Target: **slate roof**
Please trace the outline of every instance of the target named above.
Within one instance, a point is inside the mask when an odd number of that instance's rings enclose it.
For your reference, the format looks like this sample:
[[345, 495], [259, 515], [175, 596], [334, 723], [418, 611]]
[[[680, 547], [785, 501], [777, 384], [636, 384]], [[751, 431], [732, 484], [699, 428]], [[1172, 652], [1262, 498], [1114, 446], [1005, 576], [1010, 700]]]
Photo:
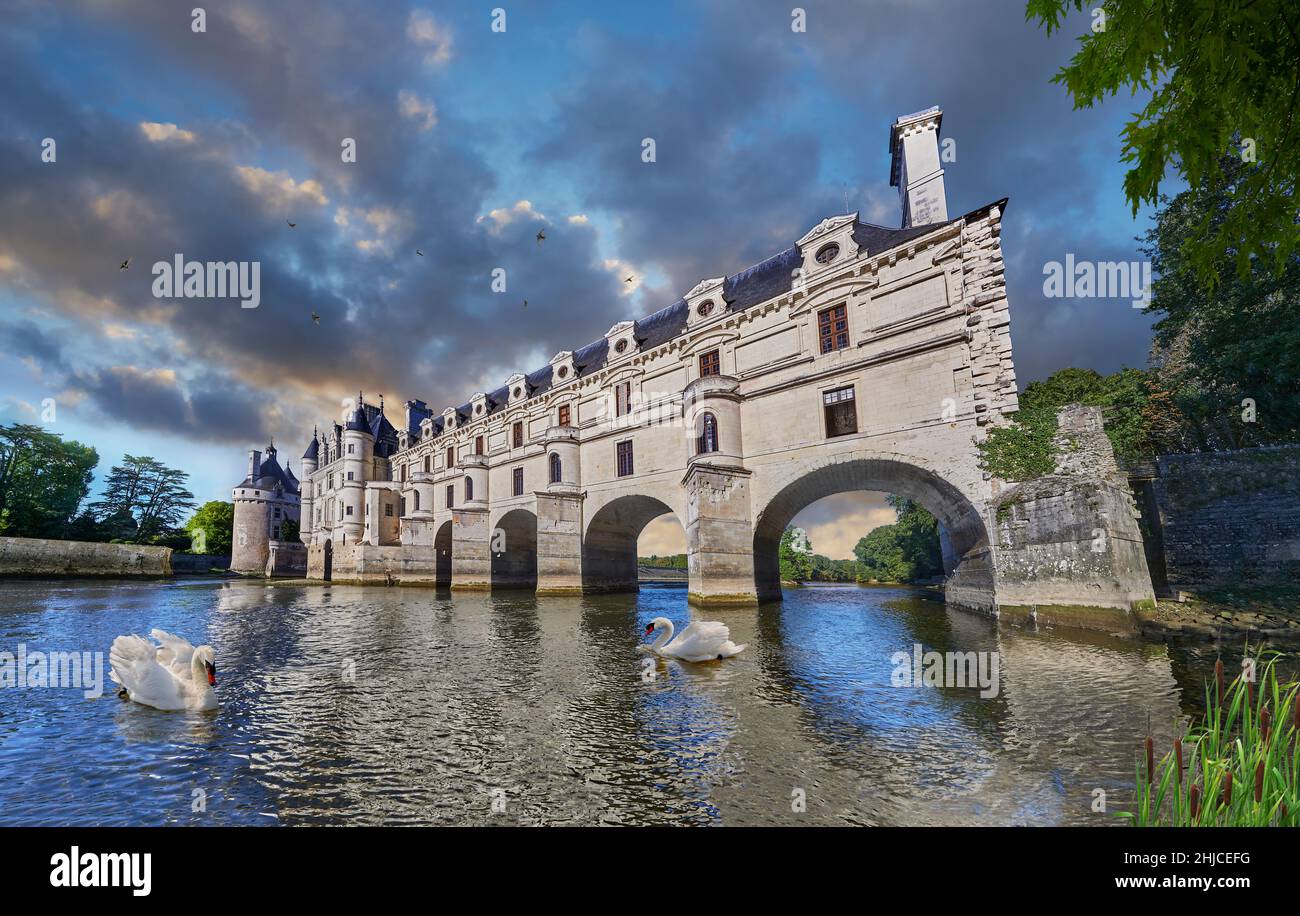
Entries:
[[[789, 292], [793, 282], [792, 272], [804, 263], [797, 245], [724, 279], [723, 297], [730, 313], [742, 311]], [[651, 350], [683, 334], [687, 326], [688, 308], [682, 297], [672, 304], [634, 322], [634, 334], [642, 350]], [[858, 221], [853, 228], [853, 238], [860, 247], [872, 254], [893, 249], [943, 226], [983, 211], [986, 207], [946, 222], [895, 229]], [[576, 379], [588, 376], [604, 368], [608, 357], [608, 340], [602, 338], [573, 351]], [[548, 365], [525, 374], [528, 397], [544, 393], [552, 388], [552, 367]], [[491, 415], [508, 405], [509, 386], [504, 385], [487, 393], [487, 414]], [[431, 416], [433, 411], [415, 411], [409, 433], [412, 443], [420, 439], [419, 416]], [[471, 404], [467, 403], [455, 409], [462, 422], [473, 417]], [[440, 415], [433, 419], [433, 436], [441, 435], [444, 421]], [[1005, 205], [1004, 199], [988, 206]]]
[[276, 457], [276, 449], [272, 446], [268, 446], [262, 458], [257, 478], [247, 477], [235, 486], [263, 490], [273, 490], [279, 485], [286, 494], [299, 494], [299, 483], [292, 473], [284, 469], [280, 466]]

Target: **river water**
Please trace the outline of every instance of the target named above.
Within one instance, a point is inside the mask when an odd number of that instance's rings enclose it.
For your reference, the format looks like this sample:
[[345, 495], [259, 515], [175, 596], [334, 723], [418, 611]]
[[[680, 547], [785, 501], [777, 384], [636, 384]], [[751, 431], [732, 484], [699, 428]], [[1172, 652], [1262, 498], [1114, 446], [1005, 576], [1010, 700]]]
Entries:
[[[163, 713], [118, 699], [105, 675], [104, 696], [87, 699], [80, 688], [15, 686], [0, 689], [0, 824], [585, 824], [853, 824], [876, 825], [1110, 824], [1129, 797], [1137, 756], [1149, 726], [1159, 748], [1167, 748], [1180, 721], [1195, 710], [1215, 656], [1100, 635], [1014, 629], [950, 608], [922, 590], [851, 586], [792, 589], [784, 602], [745, 611], [708, 611], [749, 648], [736, 659], [699, 665], [662, 660], [646, 669], [636, 648], [650, 619], [665, 615], [680, 628], [693, 617], [682, 586], [646, 586], [639, 595], [538, 599], [526, 594], [450, 594], [414, 588], [278, 585], [236, 580], [175, 580], [166, 582], [6, 582], [0, 585], [0, 652], [103, 651], [116, 635], [158, 627], [215, 647], [221, 708], [209, 713]], [[898, 685], [898, 656], [922, 650], [997, 653], [996, 688]], [[1105, 791], [1108, 813], [1093, 812], [1096, 789]]]

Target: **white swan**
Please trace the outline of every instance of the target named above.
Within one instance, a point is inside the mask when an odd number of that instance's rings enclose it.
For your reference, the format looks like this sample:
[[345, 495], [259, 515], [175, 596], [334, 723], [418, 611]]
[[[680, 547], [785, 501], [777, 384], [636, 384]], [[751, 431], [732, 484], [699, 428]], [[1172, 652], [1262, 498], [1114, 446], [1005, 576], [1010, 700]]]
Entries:
[[637, 651], [694, 662], [708, 661], [736, 656], [747, 647], [731, 641], [728, 627], [724, 623], [699, 621], [692, 622], [674, 639], [674, 626], [668, 618], [657, 617], [646, 626], [645, 635], [660, 631], [658, 639], [651, 645], [640, 644]]
[[219, 705], [213, 688], [216, 683], [215, 655], [211, 646], [194, 647], [186, 640], [155, 628], [149, 634], [162, 645], [156, 647], [140, 635], [127, 635], [116, 637], [110, 650], [110, 678], [121, 686], [131, 700], [162, 710], [179, 710], [186, 709], [211, 710]]

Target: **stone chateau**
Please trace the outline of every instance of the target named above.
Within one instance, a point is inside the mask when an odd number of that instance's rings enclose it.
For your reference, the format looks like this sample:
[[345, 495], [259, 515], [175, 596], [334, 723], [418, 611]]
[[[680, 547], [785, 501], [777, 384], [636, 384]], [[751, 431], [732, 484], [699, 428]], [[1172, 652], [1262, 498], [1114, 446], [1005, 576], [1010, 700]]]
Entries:
[[[1151, 595], [1129, 568], [1142, 557], [1133, 516], [1010, 527], [1034, 507], [1000, 505], [1005, 485], [979, 470], [974, 443], [1018, 408], [1000, 234], [1005, 198], [950, 218], [939, 151], [942, 112], [934, 108], [896, 119], [889, 132], [892, 183], [901, 195], [901, 226], [893, 228], [862, 222], [854, 212], [825, 218], [785, 250], [733, 275], [702, 279], [676, 302], [641, 319], [618, 322], [599, 340], [555, 354], [546, 366], [512, 374], [501, 387], [440, 410], [410, 399], [397, 417], [361, 396], [343, 421], [317, 430], [303, 457], [301, 495], [284, 481], [277, 504], [254, 472], [237, 488], [249, 526], [272, 539], [274, 514], [298, 499], [309, 578], [356, 582], [436, 584], [454, 589], [533, 588], [541, 595], [635, 590], [637, 537], [650, 520], [672, 511], [686, 528], [690, 600], [704, 604], [751, 604], [780, 595], [776, 544], [795, 514], [817, 499], [846, 490], [879, 490], [913, 497], [940, 519], [949, 602], [987, 612], [1038, 600], [1120, 611]], [[1093, 521], [1112, 533], [1110, 556], [1089, 555]], [[265, 569], [267, 552], [250, 551], [245, 570]], [[1040, 486], [1032, 500], [1059, 498]]]

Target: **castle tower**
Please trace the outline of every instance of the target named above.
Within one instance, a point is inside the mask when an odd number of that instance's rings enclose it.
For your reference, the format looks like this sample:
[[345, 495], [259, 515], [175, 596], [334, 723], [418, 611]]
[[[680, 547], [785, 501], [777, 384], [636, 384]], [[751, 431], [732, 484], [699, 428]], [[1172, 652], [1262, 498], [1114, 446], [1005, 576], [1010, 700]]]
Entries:
[[373, 463], [374, 438], [365, 408], [363, 396], [359, 393], [357, 406], [344, 428], [342, 436], [342, 524], [346, 544], [359, 543], [363, 538], [365, 523], [364, 515], [365, 485], [368, 470]]
[[271, 540], [280, 539], [282, 522], [299, 519], [299, 484], [295, 477], [279, 465], [275, 446], [269, 443], [264, 453], [253, 449], [249, 453], [248, 472], [246, 478], [231, 490], [234, 510], [231, 571], [255, 575], [265, 575]]
[[306, 488], [300, 495], [301, 513], [300, 536], [303, 543], [309, 545], [314, 542], [316, 525], [314, 510], [314, 490], [310, 480], [311, 476], [317, 469], [319, 452], [319, 431], [314, 427], [312, 439], [302, 457], [302, 471]]

